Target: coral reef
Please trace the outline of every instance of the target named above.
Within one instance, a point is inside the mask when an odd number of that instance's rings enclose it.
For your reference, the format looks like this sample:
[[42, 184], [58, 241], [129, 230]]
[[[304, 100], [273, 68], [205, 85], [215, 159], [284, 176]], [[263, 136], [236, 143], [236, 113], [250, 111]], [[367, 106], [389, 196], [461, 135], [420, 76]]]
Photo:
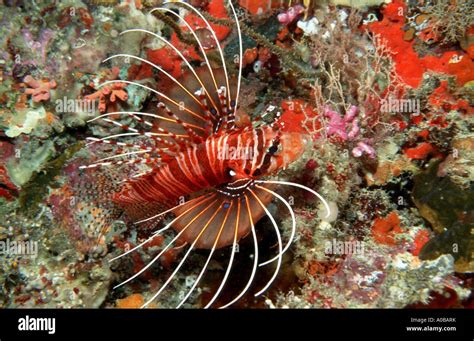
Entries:
[[[302, 156], [276, 177], [314, 188], [328, 201], [332, 215], [323, 218], [324, 207], [310, 194], [294, 189], [278, 189], [294, 210], [297, 227], [293, 244], [284, 256], [280, 275], [264, 297], [254, 298], [250, 292], [236, 305], [240, 307], [345, 308], [463, 307], [473, 298], [474, 212], [474, 25], [472, 1], [378, 1], [308, 1], [284, 2], [235, 0], [243, 37], [242, 83], [237, 122], [269, 123], [278, 118], [284, 132], [303, 134], [309, 141]], [[125, 179], [131, 174], [118, 165], [105, 174], [91, 175], [78, 169], [87, 160], [100, 160], [109, 149], [125, 152], [116, 145], [82, 148], [92, 140], [121, 132], [124, 126], [131, 131], [144, 122], [131, 115], [120, 115], [120, 111], [156, 113], [156, 97], [150, 89], [170, 88], [170, 81], [148, 63], [157, 64], [176, 79], [186, 73], [188, 66], [163, 42], [141, 31], [120, 34], [125, 30], [140, 27], [168, 40], [197, 68], [204, 62], [189, 27], [199, 34], [213, 66], [220, 57], [203, 18], [173, 3], [172, 9], [184, 17], [184, 22], [165, 12], [151, 11], [159, 1], [65, 1], [5, 1], [0, 4], [0, 254], [0, 307], [137, 308], [150, 299], [172, 272], [183, 251], [179, 247], [167, 251], [157, 263], [128, 285], [113, 290], [113, 286], [143, 268], [173, 237], [167, 234], [156, 238], [125, 259], [110, 263], [111, 259], [144, 242], [157, 226], [138, 228], [122, 217], [102, 193], [117, 190], [106, 185], [110, 179]], [[228, 69], [234, 74], [238, 66], [238, 38], [225, 0], [192, 1], [210, 23], [223, 49]], [[176, 306], [192, 286], [207, 257], [198, 251], [157, 301], [148, 307], [166, 308]], [[225, 250], [219, 250], [210, 270], [184, 307], [203, 307], [226, 271]], [[251, 267], [248, 256], [253, 246], [248, 237], [241, 240], [235, 266], [239, 274], [222, 293], [222, 305], [242, 289]], [[271, 220], [265, 217], [256, 224], [262, 259], [274, 257], [276, 241]], [[267, 206], [277, 219], [284, 242], [291, 238], [292, 215], [278, 199]], [[271, 276], [271, 265], [256, 278], [257, 286]], [[86, 123], [102, 114], [110, 115], [107, 122]], [[12, 245], [24, 245], [23, 254], [14, 254]], [[143, 171], [146, 167], [137, 163], [132, 170]], [[131, 86], [126, 80], [138, 82], [143, 88]], [[97, 192], [90, 183], [102, 185]]]

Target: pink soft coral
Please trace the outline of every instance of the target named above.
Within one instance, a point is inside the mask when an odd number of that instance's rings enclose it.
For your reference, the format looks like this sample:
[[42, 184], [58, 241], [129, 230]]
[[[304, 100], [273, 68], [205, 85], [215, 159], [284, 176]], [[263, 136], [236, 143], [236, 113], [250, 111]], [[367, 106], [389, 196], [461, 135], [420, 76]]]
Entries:
[[370, 158], [374, 159], [376, 155], [375, 149], [368, 144], [368, 143], [361, 141], [360, 141], [355, 148], [352, 149], [352, 155], [355, 157], [360, 157], [364, 154], [367, 154]]
[[[327, 107], [323, 115], [329, 119], [327, 129], [327, 133], [329, 136], [333, 135], [337, 135], [345, 141], [355, 139], [358, 135], [360, 130], [356, 116], [358, 113], [358, 108], [355, 106], [351, 106], [347, 111], [343, 117], [335, 111], [328, 108]], [[347, 131], [350, 126], [350, 130], [348, 133]]]
[[33, 102], [38, 102], [45, 101], [49, 100], [51, 96], [50, 94], [50, 90], [56, 88], [57, 84], [54, 80], [52, 81], [35, 80], [32, 76], [29, 75], [24, 78], [24, 83], [29, 87], [25, 90], [25, 94], [32, 95]]
[[[339, 136], [344, 141], [352, 141], [357, 140], [360, 136], [360, 130], [359, 121], [357, 117], [359, 110], [357, 106], [351, 106], [347, 111], [343, 117], [335, 111], [328, 108], [325, 109], [324, 116], [330, 119], [327, 125], [327, 132], [328, 136], [335, 135]], [[357, 146], [352, 149], [352, 155], [355, 157], [360, 157], [364, 154], [371, 158], [375, 158], [376, 154], [375, 149], [371, 146], [370, 146], [368, 141], [362, 140], [357, 142]]]
[[291, 7], [286, 11], [282, 13], [280, 13], [277, 17], [279, 22], [285, 25], [287, 25], [293, 22], [300, 14], [304, 12], [305, 8], [301, 5], [298, 4], [292, 7]]
[[98, 109], [100, 113], [105, 113], [107, 109], [107, 103], [115, 103], [119, 98], [121, 101], [125, 101], [128, 99], [128, 95], [124, 87], [128, 84], [120, 82], [119, 82], [104, 86], [92, 94], [85, 96], [86, 101], [87, 100], [93, 101], [99, 98], [99, 104]]

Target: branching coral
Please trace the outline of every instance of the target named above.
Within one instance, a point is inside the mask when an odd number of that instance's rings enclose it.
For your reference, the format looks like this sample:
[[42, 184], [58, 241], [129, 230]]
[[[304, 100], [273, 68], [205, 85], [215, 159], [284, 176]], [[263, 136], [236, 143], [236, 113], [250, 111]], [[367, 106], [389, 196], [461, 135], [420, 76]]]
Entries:
[[443, 38], [442, 43], [454, 43], [460, 41], [465, 35], [468, 28], [474, 24], [474, 3], [470, 1], [456, 1], [441, 0], [437, 1], [434, 1], [423, 7], [424, 12], [430, 15], [430, 25], [435, 35]]
[[316, 98], [316, 105], [331, 105], [340, 110], [348, 110], [351, 104], [369, 104], [369, 102], [378, 101], [393, 94], [403, 86], [395, 72], [393, 62], [391, 58], [392, 53], [386, 46], [385, 42], [378, 36], [362, 36], [357, 33], [361, 17], [357, 12], [351, 10], [346, 20], [334, 19], [323, 25], [323, 27], [329, 26], [331, 28], [324, 34], [311, 36], [311, 44], [313, 49], [312, 64], [322, 71], [322, 78], [316, 81], [315, 87], [323, 87], [314, 94], [323, 98]]
[[127, 84], [125, 83], [114, 83], [109, 86], [105, 86], [97, 90], [97, 91], [90, 95], [85, 96], [86, 100], [94, 101], [99, 98], [99, 104], [98, 108], [100, 113], [105, 113], [107, 109], [107, 103], [115, 103], [118, 99], [125, 102], [128, 98], [128, 94], [124, 89]]
[[[91, 94], [84, 97], [86, 100], [91, 101], [99, 100], [99, 104], [98, 108], [100, 113], [105, 113], [109, 104], [115, 105], [117, 102], [117, 100], [126, 101], [128, 98], [128, 94], [125, 88], [128, 84], [120, 82], [109, 84], [98, 88], [94, 82], [90, 82], [90, 86], [96, 90], [95, 92]], [[105, 75], [100, 79], [105, 80], [113, 80], [118, 78], [120, 70], [116, 66], [111, 69], [105, 71]]]
[[[379, 138], [392, 129], [389, 117], [384, 117], [381, 111], [381, 103], [388, 98], [399, 98], [405, 88], [396, 73], [392, 59], [392, 53], [386, 46], [385, 41], [378, 36], [360, 35], [358, 27], [362, 17], [355, 11], [351, 11], [346, 16], [334, 15], [320, 24], [318, 31], [327, 31], [323, 35], [319, 34], [308, 36], [313, 50], [312, 63], [321, 73], [321, 77], [317, 79], [313, 87], [313, 94], [315, 109], [320, 115], [313, 117], [305, 116], [304, 127], [316, 127], [315, 120], [322, 121], [320, 130], [307, 129], [311, 135], [318, 134], [321, 129], [332, 136], [336, 115], [328, 115], [328, 110], [342, 113], [349, 113], [355, 104], [359, 111], [357, 120], [340, 121], [342, 125], [338, 131], [343, 141], [348, 140], [348, 133], [354, 136], [350, 140], [358, 138], [357, 145], [353, 147], [352, 154], [357, 157], [367, 153], [373, 159], [375, 152], [369, 140], [363, 136], [369, 136], [376, 126], [380, 126], [384, 129], [378, 133]], [[352, 127], [346, 128], [346, 123], [352, 123]]]

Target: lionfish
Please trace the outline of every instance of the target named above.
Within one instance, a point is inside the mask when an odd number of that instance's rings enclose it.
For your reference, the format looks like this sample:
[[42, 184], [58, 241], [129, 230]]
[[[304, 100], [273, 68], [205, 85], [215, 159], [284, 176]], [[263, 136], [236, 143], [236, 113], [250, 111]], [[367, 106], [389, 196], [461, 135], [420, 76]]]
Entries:
[[[194, 68], [177, 47], [161, 36], [144, 29], [130, 29], [120, 33], [139, 32], [146, 33], [161, 41], [177, 55], [188, 68], [179, 80], [159, 66], [143, 58], [128, 54], [118, 54], [108, 57], [104, 62], [120, 57], [133, 59], [148, 64], [171, 81], [173, 85], [163, 92], [140, 83], [126, 80], [112, 80], [104, 82], [100, 86], [119, 82], [143, 88], [156, 95], [159, 101], [153, 113], [124, 111], [101, 114], [88, 122], [102, 121], [117, 125], [126, 132], [100, 138], [88, 137], [89, 143], [113, 146], [127, 150], [80, 167], [82, 169], [95, 169], [99, 167], [144, 164], [148, 166], [147, 171], [132, 175], [121, 183], [119, 189], [111, 195], [111, 201], [122, 210], [127, 218], [139, 225], [161, 221], [167, 215], [172, 220], [139, 244], [111, 260], [111, 262], [134, 252], [170, 228], [177, 234], [145, 267], [114, 288], [130, 282], [146, 271], [178, 241], [190, 246], [177, 266], [161, 287], [142, 307], [147, 306], [159, 296], [179, 271], [192, 251], [196, 249], [210, 250], [207, 260], [187, 293], [176, 307], [181, 307], [188, 299], [205, 273], [216, 250], [231, 246], [229, 262], [220, 285], [206, 306], [210, 307], [220, 294], [230, 274], [238, 241], [249, 234], [253, 236], [254, 254], [251, 275], [243, 289], [233, 300], [222, 307], [228, 307], [240, 299], [250, 288], [258, 267], [277, 262], [273, 275], [256, 296], [260, 295], [270, 287], [280, 270], [283, 253], [289, 249], [296, 230], [296, 218], [290, 203], [273, 189], [279, 186], [292, 186], [311, 192], [322, 201], [329, 216], [329, 205], [316, 191], [297, 183], [263, 179], [285, 168], [303, 154], [307, 139], [303, 134], [282, 132], [278, 117], [270, 124], [239, 123], [237, 112], [242, 72], [242, 38], [238, 17], [233, 4], [228, 1], [236, 26], [239, 44], [238, 75], [233, 77], [229, 73], [220, 43], [209, 22], [199, 10], [185, 2], [172, 2], [184, 7], [202, 19], [211, 35], [220, 57], [220, 65], [214, 67], [209, 61], [206, 49], [195, 30], [176, 12], [166, 6], [171, 2], [164, 2], [162, 6], [151, 11], [161, 11], [175, 17], [186, 26], [199, 48], [204, 64]], [[270, 218], [278, 243], [278, 252], [276, 256], [259, 264], [258, 245], [255, 223], [265, 215]], [[288, 208], [292, 221], [291, 235], [284, 247], [277, 223], [267, 207], [274, 197], [279, 200]], [[242, 151], [253, 151], [240, 159], [222, 157], [222, 151], [230, 148], [240, 155]], [[121, 115], [127, 116], [136, 123], [135, 127], [124, 125], [112, 119]]]

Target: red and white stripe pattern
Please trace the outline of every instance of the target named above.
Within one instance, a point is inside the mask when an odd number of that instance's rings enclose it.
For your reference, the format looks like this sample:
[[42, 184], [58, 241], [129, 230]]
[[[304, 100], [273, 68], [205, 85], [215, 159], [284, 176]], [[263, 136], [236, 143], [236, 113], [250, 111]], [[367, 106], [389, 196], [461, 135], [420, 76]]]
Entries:
[[[156, 168], [144, 175], [130, 181], [121, 192], [115, 196], [114, 201], [124, 204], [155, 201], [174, 204], [178, 198], [203, 190], [219, 186], [242, 178], [251, 179], [254, 172], [262, 166], [265, 156], [273, 142], [276, 133], [269, 127], [264, 126], [254, 129], [244, 128], [229, 134], [208, 137], [202, 144], [195, 144], [178, 153], [174, 159]], [[228, 159], [222, 156], [222, 150], [230, 150], [237, 158]]]

